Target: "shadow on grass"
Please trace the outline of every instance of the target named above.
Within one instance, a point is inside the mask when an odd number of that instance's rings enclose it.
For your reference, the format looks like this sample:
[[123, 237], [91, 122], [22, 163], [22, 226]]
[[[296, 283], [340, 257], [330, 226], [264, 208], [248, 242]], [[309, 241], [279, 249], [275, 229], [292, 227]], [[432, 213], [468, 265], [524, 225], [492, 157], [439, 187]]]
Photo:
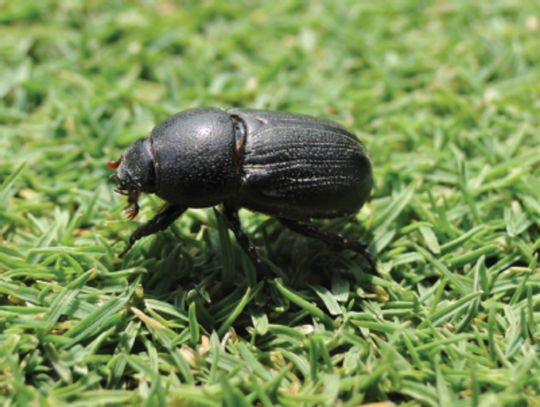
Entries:
[[[142, 281], [145, 299], [157, 299], [167, 302], [181, 310], [186, 310], [189, 304], [196, 302], [198, 322], [209, 332], [219, 329], [232, 311], [239, 315], [234, 321], [234, 328], [239, 335], [243, 335], [253, 324], [252, 315], [264, 313], [272, 323], [289, 323], [292, 314], [295, 323], [310, 322], [312, 315], [309, 308], [303, 309], [302, 302], [317, 304], [324, 319], [332, 320], [322, 295], [334, 296], [344, 303], [350, 287], [361, 286], [368, 290], [373, 276], [365, 259], [360, 255], [349, 250], [336, 252], [320, 241], [299, 235], [289, 230], [276, 221], [270, 220], [259, 225], [251, 235], [269, 269], [268, 275], [257, 274], [252, 264], [229, 233], [219, 233], [220, 223], [217, 228], [195, 225], [189, 230], [180, 231], [174, 227], [151, 238], [150, 242], [136, 247], [126, 260], [130, 262], [137, 262], [142, 257], [142, 266], [148, 270]], [[349, 240], [354, 235], [362, 235], [365, 241], [369, 242], [358, 224], [351, 224], [344, 234]], [[332, 220], [325, 230], [336, 232], [343, 230], [347, 220]], [[277, 284], [285, 288], [286, 292], [277, 288]]]

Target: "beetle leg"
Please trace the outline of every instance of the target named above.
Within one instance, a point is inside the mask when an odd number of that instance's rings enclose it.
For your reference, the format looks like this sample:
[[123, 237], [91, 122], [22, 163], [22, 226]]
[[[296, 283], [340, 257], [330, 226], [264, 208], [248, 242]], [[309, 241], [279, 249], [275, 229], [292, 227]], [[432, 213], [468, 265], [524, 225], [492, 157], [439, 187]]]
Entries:
[[257, 271], [264, 274], [266, 269], [258, 253], [258, 251], [255, 245], [242, 230], [237, 208], [224, 205], [224, 214], [229, 227], [235, 236], [241, 248], [247, 255], [255, 267]]
[[128, 244], [124, 250], [120, 253], [120, 257], [124, 256], [131, 248], [137, 240], [163, 230], [170, 226], [187, 208], [186, 207], [175, 204], [168, 203], [150, 220], [137, 228], [132, 234], [129, 239]]
[[333, 248], [337, 250], [341, 250], [348, 249], [356, 252], [360, 254], [365, 258], [373, 272], [376, 272], [376, 265], [372, 256], [367, 249], [367, 244], [361, 241], [351, 241], [338, 234], [322, 231], [313, 226], [313, 225], [301, 223], [297, 221], [281, 218], [277, 219], [285, 226], [295, 232], [321, 241]]

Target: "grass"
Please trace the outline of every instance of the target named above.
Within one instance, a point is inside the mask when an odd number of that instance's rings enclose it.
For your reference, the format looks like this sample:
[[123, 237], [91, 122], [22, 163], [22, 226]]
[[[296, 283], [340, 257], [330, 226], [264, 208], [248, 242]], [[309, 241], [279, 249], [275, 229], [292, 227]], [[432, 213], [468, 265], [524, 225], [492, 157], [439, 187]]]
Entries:
[[[540, 235], [540, 5], [520, 0], [468, 1], [323, 1], [319, 2], [183, 1], [92, 1], [3, 0], [0, 4], [0, 392], [3, 405], [87, 406], [110, 405], [344, 405], [389, 401], [406, 406], [540, 406], [540, 269], [538, 263]], [[361, 259], [349, 252], [335, 253], [318, 243], [293, 234], [266, 216], [242, 211], [242, 222], [272, 266], [272, 274], [262, 281], [213, 210], [191, 210], [166, 232], [138, 243], [124, 260], [116, 256], [136, 224], [122, 217], [123, 200], [114, 194], [105, 164], [170, 113], [201, 106], [272, 108], [331, 118], [353, 129], [367, 145], [374, 163], [376, 183], [372, 199], [355, 218], [323, 222], [323, 227], [370, 240], [380, 273], [370, 275]], [[149, 218], [161, 202], [146, 196], [139, 221]]]

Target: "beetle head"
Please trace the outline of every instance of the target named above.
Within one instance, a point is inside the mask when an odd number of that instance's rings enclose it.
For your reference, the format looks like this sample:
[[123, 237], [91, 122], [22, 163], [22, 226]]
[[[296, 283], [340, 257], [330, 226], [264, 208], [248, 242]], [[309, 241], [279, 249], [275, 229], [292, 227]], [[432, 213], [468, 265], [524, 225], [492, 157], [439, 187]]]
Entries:
[[115, 191], [128, 197], [128, 208], [125, 210], [130, 218], [134, 218], [137, 214], [139, 209], [137, 201], [141, 192], [150, 193], [156, 192], [157, 188], [155, 161], [149, 138], [144, 138], [137, 141], [130, 146], [118, 161], [107, 164], [111, 168], [116, 169], [116, 177], [118, 181], [118, 187]]

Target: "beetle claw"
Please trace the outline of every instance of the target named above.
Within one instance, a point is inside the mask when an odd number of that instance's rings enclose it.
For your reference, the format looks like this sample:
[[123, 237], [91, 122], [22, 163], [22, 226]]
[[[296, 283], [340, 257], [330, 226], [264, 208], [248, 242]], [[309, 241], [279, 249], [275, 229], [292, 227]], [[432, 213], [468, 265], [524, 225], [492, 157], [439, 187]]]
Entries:
[[123, 212], [126, 214], [129, 220], [134, 219], [138, 215], [139, 211], [138, 198], [140, 194], [140, 191], [134, 190], [128, 190], [117, 188], [113, 190], [119, 194], [128, 197], [128, 207], [125, 208]]
[[124, 212], [127, 216], [129, 220], [132, 220], [138, 215], [139, 209], [138, 205], [135, 204], [135, 205], [127, 207], [124, 211]]

